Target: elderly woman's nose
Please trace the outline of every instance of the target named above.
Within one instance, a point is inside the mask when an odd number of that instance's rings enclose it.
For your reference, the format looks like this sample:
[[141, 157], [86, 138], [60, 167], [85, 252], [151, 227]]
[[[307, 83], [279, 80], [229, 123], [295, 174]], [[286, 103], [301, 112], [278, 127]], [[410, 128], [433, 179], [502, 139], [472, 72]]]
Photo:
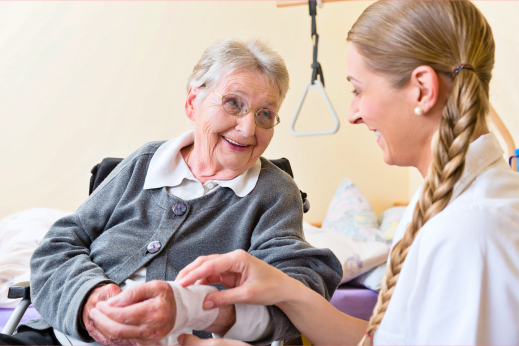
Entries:
[[250, 112], [240, 117], [238, 117], [237, 122], [236, 130], [237, 130], [245, 137], [250, 137], [254, 135], [256, 130], [255, 115], [254, 110], [251, 110]]

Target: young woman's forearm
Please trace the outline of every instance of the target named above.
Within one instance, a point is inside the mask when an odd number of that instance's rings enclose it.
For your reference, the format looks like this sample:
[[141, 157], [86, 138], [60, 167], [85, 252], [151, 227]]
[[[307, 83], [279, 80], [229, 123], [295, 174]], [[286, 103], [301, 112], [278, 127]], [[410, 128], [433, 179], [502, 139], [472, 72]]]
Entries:
[[290, 284], [284, 291], [290, 293], [283, 302], [276, 304], [289, 318], [302, 334], [310, 340], [315, 345], [355, 345], [359, 343], [366, 330], [368, 322], [352, 317], [341, 312], [334, 307], [325, 299], [320, 295], [293, 278]]

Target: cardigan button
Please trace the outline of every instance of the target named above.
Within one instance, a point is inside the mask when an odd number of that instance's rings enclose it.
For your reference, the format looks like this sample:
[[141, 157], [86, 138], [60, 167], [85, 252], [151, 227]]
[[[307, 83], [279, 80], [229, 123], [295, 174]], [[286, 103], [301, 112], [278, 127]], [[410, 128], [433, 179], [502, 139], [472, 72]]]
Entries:
[[161, 243], [158, 241], [153, 241], [149, 243], [147, 247], [147, 251], [150, 253], [155, 253], [160, 250], [161, 246]]
[[182, 216], [186, 212], [187, 208], [184, 203], [180, 202], [176, 202], [172, 208], [173, 212], [175, 215], [176, 216]]

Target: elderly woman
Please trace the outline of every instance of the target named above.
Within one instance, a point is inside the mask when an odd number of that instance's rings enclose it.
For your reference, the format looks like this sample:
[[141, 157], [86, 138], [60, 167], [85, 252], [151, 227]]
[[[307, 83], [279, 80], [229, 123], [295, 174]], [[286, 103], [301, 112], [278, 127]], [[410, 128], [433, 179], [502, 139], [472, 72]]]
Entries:
[[[197, 294], [172, 283], [179, 271], [199, 256], [241, 249], [281, 270], [329, 300], [341, 277], [340, 264], [329, 250], [315, 249], [305, 242], [302, 232], [302, 203], [298, 187], [289, 176], [261, 156], [270, 143], [279, 120], [277, 112], [288, 89], [288, 73], [282, 58], [259, 40], [245, 42], [227, 40], [213, 44], [207, 49], [189, 77], [185, 112], [196, 128], [171, 141], [148, 143], [125, 159], [75, 212], [54, 224], [32, 257], [31, 291], [33, 304], [43, 317], [21, 326], [12, 340], [3, 335], [4, 343], [49, 344], [83, 344], [94, 340], [102, 344], [127, 343], [140, 344], [176, 343], [176, 338], [171, 338], [173, 331], [199, 329], [227, 337], [260, 343], [297, 336], [298, 331], [277, 307], [233, 305], [206, 316], [202, 310], [202, 301]], [[97, 303], [114, 296], [118, 298], [115, 313], [102, 313], [95, 308]]]

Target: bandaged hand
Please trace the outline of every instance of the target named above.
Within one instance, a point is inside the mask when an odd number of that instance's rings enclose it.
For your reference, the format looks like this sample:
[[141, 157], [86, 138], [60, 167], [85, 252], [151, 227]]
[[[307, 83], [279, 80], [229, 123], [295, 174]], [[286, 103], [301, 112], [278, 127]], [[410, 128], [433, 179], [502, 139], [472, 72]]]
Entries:
[[106, 301], [100, 301], [90, 312], [90, 317], [100, 334], [107, 337], [108, 341], [118, 343], [119, 340], [125, 340], [127, 344], [140, 344], [144, 345], [157, 344], [173, 329], [176, 317], [176, 306], [174, 294], [170, 284], [164, 281], [151, 281], [144, 284], [128, 289]]
[[192, 333], [192, 330], [203, 330], [222, 335], [234, 324], [236, 315], [234, 306], [229, 306], [222, 309], [216, 309], [209, 311], [204, 311], [201, 307], [207, 294], [217, 291], [216, 287], [201, 285], [190, 286], [185, 288], [173, 282], [157, 281], [152, 281], [145, 284], [129, 288], [119, 295], [105, 302], [101, 302], [90, 312], [96, 327], [104, 335], [111, 335], [110, 340], [125, 340], [126, 343], [144, 345], [149, 344], [176, 345], [178, 335], [185, 333]]

